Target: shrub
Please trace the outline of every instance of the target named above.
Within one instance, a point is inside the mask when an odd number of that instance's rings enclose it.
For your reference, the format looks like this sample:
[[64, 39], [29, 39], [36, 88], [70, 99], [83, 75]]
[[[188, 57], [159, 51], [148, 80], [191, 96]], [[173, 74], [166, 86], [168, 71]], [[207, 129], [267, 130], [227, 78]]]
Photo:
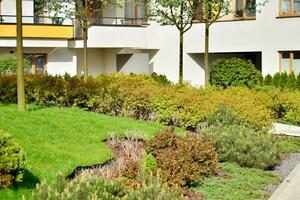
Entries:
[[[16, 55], [4, 55], [0, 56], [0, 74], [7, 74], [16, 73], [17, 65], [17, 59]], [[30, 69], [31, 68], [31, 64], [29, 60], [25, 59], [24, 60], [24, 67], [25, 71]]]
[[300, 71], [297, 77], [296, 86], [299, 91], [300, 89]]
[[237, 125], [232, 125], [228, 126], [224, 126], [212, 127], [204, 131], [207, 136], [214, 139], [216, 143], [216, 146], [220, 161], [225, 162], [234, 162], [238, 164], [243, 167], [251, 167], [265, 169], [269, 169], [271, 168], [280, 162], [280, 145], [276, 137], [271, 133], [269, 133], [265, 130], [255, 130], [248, 127]]
[[0, 188], [5, 187], [11, 187], [16, 182], [21, 182], [22, 180], [25, 168], [25, 154], [21, 147], [14, 142], [11, 136], [7, 135], [0, 131]]
[[180, 200], [184, 199], [180, 191], [176, 189], [169, 188], [168, 186], [161, 183], [160, 180], [155, 177], [151, 176], [146, 176], [141, 179], [141, 183], [135, 188], [127, 188], [122, 180], [109, 181], [102, 178], [97, 178], [86, 175], [79, 178], [75, 179], [68, 183], [64, 179], [62, 175], [58, 175], [55, 187], [51, 186], [45, 182], [38, 184], [32, 195], [32, 200], [64, 200], [68, 199], [77, 200], [91, 200], [89, 199], [98, 200], [138, 200], [142, 199], [155, 200]]
[[268, 86], [272, 85], [272, 77], [269, 73], [266, 77], [265, 75], [264, 81], [264, 85], [268, 85]]
[[286, 87], [290, 89], [296, 89], [296, 77], [294, 73], [295, 72], [293, 72], [289, 74], [287, 83]]
[[173, 131], [168, 131], [157, 134], [152, 140], [148, 141], [147, 147], [147, 151], [153, 155], [156, 161], [157, 167], [161, 172], [162, 179], [172, 185], [186, 186], [190, 186], [202, 182], [204, 178], [214, 174], [217, 170], [218, 162], [217, 155], [213, 146], [210, 141], [206, 140], [202, 137], [195, 135], [190, 135], [186, 137], [180, 136], [175, 135]]
[[288, 80], [288, 76], [286, 72], [284, 72], [280, 74], [280, 86], [281, 88], [285, 88], [287, 85]]
[[45, 182], [38, 184], [35, 190], [32, 195], [32, 200], [46, 200], [50, 199], [55, 200], [62, 200], [66, 199], [79, 200], [88, 200], [92, 199], [97, 200], [115, 200], [120, 199], [126, 195], [127, 191], [126, 187], [120, 182], [107, 181], [102, 178], [94, 178], [87, 176], [83, 176], [68, 183], [66, 182], [60, 173], [57, 177], [57, 181], [55, 187], [49, 185]]
[[158, 73], [153, 72], [151, 75], [151, 77], [153, 80], [161, 85], [167, 85], [171, 84], [171, 81], [167, 79], [168, 78], [164, 75], [159, 74], [161, 75], [156, 74]]
[[280, 87], [280, 73], [275, 73], [277, 74], [274, 74], [272, 81], [273, 86], [278, 87]]
[[247, 87], [252, 88], [259, 84], [259, 83], [261, 79], [261, 74], [255, 67], [251, 62], [244, 59], [236, 58], [231, 58], [229, 59], [220, 59], [214, 62], [212, 66], [211, 74], [210, 78], [210, 82], [212, 85], [219, 86], [225, 88], [229, 87], [230, 86], [243, 86]]

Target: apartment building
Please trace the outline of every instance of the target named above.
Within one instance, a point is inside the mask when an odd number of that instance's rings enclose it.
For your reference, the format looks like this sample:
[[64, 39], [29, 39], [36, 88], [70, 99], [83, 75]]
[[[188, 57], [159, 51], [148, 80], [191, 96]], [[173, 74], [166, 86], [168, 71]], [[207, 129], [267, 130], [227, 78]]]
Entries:
[[[124, 0], [121, 7], [107, 8], [94, 26], [89, 28], [88, 51], [89, 74], [95, 76], [99, 74], [116, 72], [148, 74], [155, 72], [165, 75], [173, 81], [178, 81], [179, 45], [179, 36], [176, 28], [169, 26], [161, 26], [157, 23], [145, 20], [145, 9], [142, 3], [135, 4], [135, 0]], [[258, 13], [243, 12], [242, 8], [250, 1], [246, 0], [232, 0], [232, 9], [236, 11], [211, 26], [210, 43], [210, 63], [218, 58], [237, 57], [250, 59], [263, 74], [273, 74], [277, 72], [300, 72], [300, 0], [269, 0], [266, 6], [260, 8]], [[79, 36], [78, 27], [73, 20], [43, 16], [36, 17], [33, 0], [23, 0], [24, 46], [25, 56], [32, 61], [32, 73], [65, 74], [78, 75], [82, 74], [83, 58], [83, 42]], [[184, 79], [196, 85], [204, 85], [204, 25], [200, 23], [193, 25], [192, 29], [186, 33], [184, 40]], [[0, 0], [0, 54], [15, 54], [16, 17], [15, 0]], [[265, 0], [257, 0], [258, 3]]]

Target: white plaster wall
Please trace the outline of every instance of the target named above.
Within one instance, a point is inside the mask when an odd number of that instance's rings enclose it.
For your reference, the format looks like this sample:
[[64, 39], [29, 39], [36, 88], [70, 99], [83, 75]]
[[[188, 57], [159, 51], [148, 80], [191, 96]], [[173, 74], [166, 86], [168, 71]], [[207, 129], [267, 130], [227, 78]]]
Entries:
[[[96, 76], [100, 74], [105, 72], [104, 57], [104, 49], [88, 49], [88, 61], [89, 71], [89, 75], [94, 76]], [[77, 73], [78, 75], [82, 75], [83, 73], [83, 66], [84, 62], [83, 57], [83, 49], [78, 49], [76, 50], [77, 54]]]
[[[31, 47], [35, 48], [40, 47], [38, 48], [49, 47], [68, 47], [68, 40], [62, 40], [64, 39], [58, 40], [54, 39], [50, 40], [44, 39], [24, 39], [23, 42], [23, 46], [26, 47]], [[0, 47], [16, 47], [16, 39], [10, 38], [0, 38]]]
[[128, 74], [132, 73], [139, 74], [150, 74], [149, 59], [149, 54], [145, 53], [133, 53], [130, 58], [126, 63], [121, 69], [119, 72]]
[[[269, 73], [273, 74], [279, 71], [279, 55], [278, 51], [287, 50], [300, 50], [300, 31], [299, 26], [300, 22], [300, 18], [278, 18], [279, 8], [278, 0], [271, 0], [265, 7], [261, 8], [261, 13], [258, 13], [256, 20], [233, 21], [225, 22], [218, 22], [212, 25], [210, 31], [210, 53], [233, 52], [262, 52], [262, 73], [265, 75]], [[185, 56], [184, 63], [185, 67], [184, 72], [184, 78], [192, 82], [193, 84], [200, 85], [204, 84], [204, 78], [203, 63], [195, 62], [201, 57], [195, 58], [192, 56], [200, 56], [200, 53], [204, 53], [204, 24], [195, 24], [191, 30], [185, 35]]]
[[[4, 15], [16, 15], [16, 0], [2, 0], [2, 7], [1, 14]], [[22, 3], [23, 11], [23, 15], [26, 16], [33, 16], [34, 10], [33, 4], [33, 0], [23, 0]]]
[[69, 75], [73, 76], [77, 75], [77, 58], [76, 51], [75, 49], [61, 48], [57, 48], [52, 51], [48, 54], [47, 73], [53, 75], [63, 75], [66, 73], [71, 74]]

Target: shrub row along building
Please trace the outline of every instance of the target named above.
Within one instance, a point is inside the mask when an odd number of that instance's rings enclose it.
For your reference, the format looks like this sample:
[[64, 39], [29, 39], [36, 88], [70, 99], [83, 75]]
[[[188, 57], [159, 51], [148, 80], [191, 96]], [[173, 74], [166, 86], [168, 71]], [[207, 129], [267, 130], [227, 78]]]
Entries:
[[[88, 54], [89, 74], [95, 76], [99, 74], [116, 72], [149, 74], [153, 72], [164, 74], [172, 81], [178, 81], [179, 43], [179, 37], [178, 30], [171, 26], [162, 26], [145, 18], [146, 10], [144, 4], [133, 0], [123, 0], [122, 6], [107, 8], [88, 31]], [[271, 0], [258, 12], [244, 12], [240, 9], [246, 6], [248, 0], [232, 0], [232, 8], [237, 11], [226, 16], [211, 26], [210, 43], [210, 63], [219, 58], [238, 57], [250, 59], [264, 75], [282, 71], [300, 73], [300, 0]], [[32, 73], [64, 74], [79, 75], [83, 73], [83, 42], [78, 26], [73, 20], [65, 18], [54, 18], [35, 14], [34, 0], [23, 0], [24, 50], [26, 58], [30, 59], [32, 64]], [[184, 35], [184, 80], [189, 81], [195, 85], [204, 85], [204, 23], [195, 23], [190, 31]], [[15, 0], [0, 0], [0, 54], [15, 54], [16, 18]], [[265, 0], [256, 0], [259, 3]]]

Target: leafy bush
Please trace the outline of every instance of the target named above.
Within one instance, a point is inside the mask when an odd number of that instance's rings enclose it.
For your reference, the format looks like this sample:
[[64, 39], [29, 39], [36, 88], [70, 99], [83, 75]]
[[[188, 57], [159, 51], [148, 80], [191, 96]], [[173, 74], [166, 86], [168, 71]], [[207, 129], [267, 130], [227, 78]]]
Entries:
[[272, 77], [269, 73], [267, 76], [265, 76], [263, 84], [266, 85], [272, 85]]
[[[281, 91], [272, 87], [252, 90], [246, 88], [236, 87], [231, 87], [224, 90], [216, 88], [197, 88], [186, 85], [160, 85], [149, 77], [141, 75], [133, 75], [114, 74], [110, 75], [101, 75], [95, 79], [91, 78], [86, 82], [77, 77], [56, 77], [44, 75], [30, 75], [26, 76], [26, 99], [28, 103], [33, 103], [44, 106], [58, 106], [77, 107], [94, 112], [118, 116], [122, 116], [155, 121], [168, 125], [178, 126], [190, 130], [194, 130], [207, 118], [209, 114], [215, 112], [221, 105], [232, 110], [238, 114], [242, 124], [247, 123], [257, 127], [270, 126], [273, 118], [287, 121], [286, 117], [289, 116], [288, 122], [300, 123], [300, 104], [296, 101], [300, 94], [299, 91]], [[0, 75], [0, 103], [16, 103], [17, 96], [16, 85], [16, 75]], [[289, 107], [287, 111], [290, 115], [276, 115], [279, 110], [275, 107], [278, 103]]]
[[151, 78], [155, 81], [161, 85], [167, 85], [171, 84], [171, 81], [167, 79], [168, 78], [164, 75], [159, 74], [161, 75], [156, 74], [158, 73], [153, 72], [151, 75]]
[[219, 86], [225, 88], [229, 87], [230, 86], [243, 86], [247, 87], [252, 88], [259, 84], [262, 77], [261, 74], [250, 61], [244, 59], [236, 58], [231, 58], [229, 59], [220, 59], [214, 62], [212, 66], [211, 74], [210, 78], [210, 82], [212, 85]]
[[[0, 74], [7, 74], [16, 73], [17, 67], [17, 59], [16, 55], [4, 55], [0, 56]], [[31, 64], [29, 60], [25, 59], [24, 60], [24, 67], [25, 71], [30, 69], [31, 68]]]
[[173, 189], [161, 183], [156, 177], [150, 176], [146, 176], [141, 179], [141, 184], [136, 187], [138, 188], [127, 188], [122, 180], [109, 181], [104, 179], [100, 177], [97, 178], [88, 176], [88, 175], [75, 179], [68, 183], [64, 179], [62, 175], [58, 175], [55, 187], [49, 185], [45, 182], [38, 184], [36, 189], [33, 191], [32, 198], [34, 200], [67, 200], [65, 199], [74, 200], [91, 200], [89, 199], [98, 200], [138, 200], [142, 199], [155, 200], [179, 200], [184, 199], [182, 195], [179, 190]]
[[186, 186], [190, 186], [202, 182], [204, 178], [214, 174], [216, 171], [218, 166], [218, 162], [217, 155], [213, 146], [211, 142], [197, 135], [190, 135], [186, 137], [174, 135], [176, 134], [172, 131], [168, 131], [157, 134], [157, 135], [147, 143], [147, 152], [152, 154], [156, 160], [157, 168], [161, 171], [162, 179], [172, 185]]
[[225, 162], [234, 162], [238, 164], [243, 167], [251, 167], [265, 169], [269, 169], [271, 168], [280, 162], [280, 145], [276, 137], [271, 133], [269, 133], [265, 130], [255, 130], [245, 126], [237, 125], [231, 125], [227, 126], [220, 126], [208, 128], [205, 133], [209, 138], [213, 138], [215, 140], [218, 154], [220, 161]]
[[0, 131], [0, 188], [5, 187], [11, 187], [16, 182], [21, 182], [22, 180], [25, 167], [25, 154], [21, 147], [14, 142], [11, 136], [8, 135]]

